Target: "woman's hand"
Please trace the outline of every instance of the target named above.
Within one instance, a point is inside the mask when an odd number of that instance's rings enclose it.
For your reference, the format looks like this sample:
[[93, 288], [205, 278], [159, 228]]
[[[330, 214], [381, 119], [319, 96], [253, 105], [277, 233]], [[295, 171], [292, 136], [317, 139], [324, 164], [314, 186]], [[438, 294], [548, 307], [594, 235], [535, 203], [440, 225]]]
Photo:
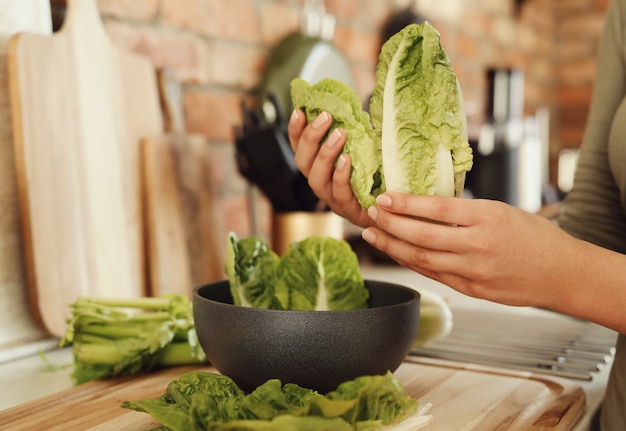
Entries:
[[319, 145], [326, 135], [332, 123], [332, 117], [326, 112], [319, 115], [311, 124], [307, 125], [306, 117], [302, 111], [297, 110], [292, 113], [288, 127], [290, 143], [295, 155], [295, 164], [308, 180], [309, 185], [318, 198], [327, 204], [331, 210], [355, 224], [364, 227], [372, 224], [370, 219], [365, 210], [361, 207], [353, 193], [350, 183], [351, 160], [347, 154], [340, 154], [346, 139], [345, 131], [336, 128], [330, 135], [324, 145]]
[[497, 201], [410, 195], [395, 193], [386, 193], [378, 197], [376, 206], [369, 209], [369, 214], [376, 225], [363, 231], [364, 239], [405, 267], [441, 282], [467, 295], [511, 305], [532, 305], [560, 309], [565, 303], [567, 285], [571, 262], [581, 262], [576, 255], [581, 253], [581, 241], [574, 239], [548, 220]]

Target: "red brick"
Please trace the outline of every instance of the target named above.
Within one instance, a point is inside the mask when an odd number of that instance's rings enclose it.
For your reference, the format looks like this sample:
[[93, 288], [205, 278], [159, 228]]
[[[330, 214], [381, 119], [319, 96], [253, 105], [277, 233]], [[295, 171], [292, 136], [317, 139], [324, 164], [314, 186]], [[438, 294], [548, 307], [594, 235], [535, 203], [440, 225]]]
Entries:
[[144, 55], [150, 59], [156, 68], [162, 68], [167, 67], [176, 70], [178, 79], [183, 82], [206, 83], [209, 78], [209, 61], [207, 48], [202, 39], [193, 35], [165, 30], [158, 30], [153, 28], [137, 27], [115, 21], [107, 21], [105, 25], [108, 33], [114, 43], [131, 51]]
[[595, 79], [597, 67], [596, 58], [585, 58], [569, 62], [567, 64], [559, 65], [556, 70], [559, 80], [565, 86], [592, 85]]
[[152, 21], [157, 16], [159, 4], [159, 0], [98, 0], [98, 6], [101, 13], [118, 18], [129, 19], [137, 21]]
[[589, 106], [591, 99], [593, 90], [592, 86], [561, 86], [557, 91], [557, 99], [559, 104], [564, 107], [571, 106]]
[[558, 34], [560, 38], [596, 38], [601, 33], [604, 26], [604, 13], [582, 13], [584, 14], [573, 15], [561, 20], [557, 28]]
[[594, 6], [595, 10], [599, 11], [604, 13], [608, 7], [610, 0], [594, 0]]
[[286, 36], [294, 32], [299, 32], [301, 28], [301, 9], [283, 4], [279, 4], [270, 2], [261, 2], [261, 16], [260, 37], [256, 38], [257, 43], [260, 39], [266, 46], [273, 46], [279, 43]]
[[212, 84], [222, 85], [231, 87], [246, 88], [252, 88], [256, 85], [263, 70], [267, 52], [258, 47], [239, 43], [227, 42], [219, 40], [209, 42], [210, 55], [209, 78]]
[[351, 0], [327, 0], [325, 3], [327, 13], [339, 18], [348, 19], [354, 19], [360, 9], [366, 7], [371, 3], [382, 3], [380, 2], [368, 2], [364, 5], [359, 5], [357, 1]]
[[380, 40], [378, 35], [366, 31], [361, 29], [339, 25], [336, 29], [333, 42], [344, 54], [348, 58], [352, 61], [365, 64], [376, 64], [379, 51]]
[[250, 210], [249, 202], [246, 195], [239, 195], [229, 196], [219, 199], [219, 207], [224, 226], [224, 230], [228, 232], [235, 232], [239, 237], [244, 238], [250, 236], [252, 233], [251, 229]]
[[256, 10], [256, 2], [252, 0], [232, 0], [226, 1], [204, 0], [162, 0], [162, 18], [165, 23], [206, 35], [216, 36], [236, 40], [252, 42], [258, 41], [260, 36], [260, 25]]
[[213, 140], [230, 142], [234, 142], [233, 126], [241, 124], [240, 103], [241, 95], [235, 92], [227, 91], [220, 91], [198, 90], [192, 92], [188, 89], [184, 94], [184, 104], [187, 123], [187, 129], [189, 133], [199, 133], [204, 135]]

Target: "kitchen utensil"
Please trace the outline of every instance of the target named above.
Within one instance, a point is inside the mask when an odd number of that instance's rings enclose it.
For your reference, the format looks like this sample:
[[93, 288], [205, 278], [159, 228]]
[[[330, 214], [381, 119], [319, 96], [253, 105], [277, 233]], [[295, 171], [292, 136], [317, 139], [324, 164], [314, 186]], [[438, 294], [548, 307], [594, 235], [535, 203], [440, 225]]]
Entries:
[[325, 393], [334, 389], [340, 383], [366, 374], [380, 374], [397, 369], [407, 354], [415, 338], [418, 326], [420, 297], [415, 290], [394, 284], [365, 280], [370, 293], [369, 308], [356, 310], [312, 311], [273, 310], [232, 305], [228, 280], [210, 284], [196, 290], [192, 299], [195, 325], [199, 341], [209, 361], [221, 372], [229, 376], [245, 390], [251, 390], [271, 378], [293, 383]]
[[24, 344], [41, 337], [41, 330], [34, 325], [26, 300], [25, 289], [26, 283], [24, 268], [20, 212], [18, 202], [10, 106], [6, 60], [7, 43], [13, 34], [26, 31], [47, 34], [51, 34], [50, 5], [48, 0], [25, 0], [17, 2], [2, 2], [0, 9], [0, 27], [3, 31], [0, 35], [0, 209], [0, 294], [3, 310], [0, 314], [0, 362], [8, 358]]
[[290, 33], [272, 49], [259, 86], [251, 103], [243, 101], [241, 105], [243, 124], [235, 129], [238, 166], [241, 174], [262, 191], [271, 203], [274, 211], [278, 213], [301, 211], [320, 211], [326, 208], [312, 192], [305, 177], [299, 172], [295, 164], [287, 133], [287, 122], [292, 110], [290, 83], [297, 76], [314, 83], [324, 78], [335, 78], [353, 87], [352, 71], [348, 61], [340, 50], [329, 41], [334, 31], [334, 17], [326, 13], [323, 0], [306, 0], [303, 8], [301, 32]]
[[324, 0], [306, 0], [303, 6], [301, 31], [289, 34], [272, 49], [257, 92], [258, 105], [262, 110], [266, 102], [275, 97], [274, 105], [277, 111], [282, 118], [289, 118], [292, 109], [290, 83], [294, 78], [299, 77], [311, 83], [315, 83], [324, 78], [332, 78], [343, 82], [353, 87], [354, 83], [351, 66], [347, 58], [331, 41], [334, 31], [334, 17], [326, 12]]
[[226, 236], [220, 216], [212, 178], [210, 148], [205, 136], [186, 134], [180, 84], [171, 69], [159, 70], [160, 93], [168, 131], [167, 135], [148, 137], [142, 140], [144, 171], [144, 192], [146, 199], [146, 222], [148, 241], [148, 254], [151, 295], [157, 295], [168, 292], [190, 295], [195, 287], [224, 278]]
[[411, 351], [413, 355], [481, 364], [588, 381], [604, 366], [609, 366], [615, 353], [616, 334], [606, 328], [585, 321], [521, 316], [514, 316], [507, 313], [490, 313], [487, 319], [485, 312], [469, 309], [454, 309], [454, 326], [450, 334], [444, 339], [435, 341], [421, 348]]
[[[406, 392], [423, 404], [432, 403], [429, 412], [435, 420], [427, 429], [442, 431], [494, 431], [498, 430], [517, 431], [570, 431], [584, 412], [586, 397], [580, 386], [570, 381], [528, 373], [507, 372], [499, 369], [458, 364], [435, 360], [419, 360], [415, 363], [403, 362], [395, 373]], [[186, 372], [194, 370], [216, 372], [214, 367], [177, 367], [135, 377], [91, 382], [0, 412], [0, 430], [25, 431], [45, 429], [51, 431], [104, 431], [117, 430], [147, 431], [159, 426], [150, 415], [121, 408], [120, 404], [126, 400], [137, 400], [160, 397], [169, 382]]]
[[289, 141], [285, 123], [277, 124], [270, 124], [263, 121], [255, 111], [242, 108], [244, 118], [248, 118], [249, 123], [243, 125], [243, 129], [236, 132], [236, 138], [237, 162], [240, 173], [259, 188], [269, 200], [274, 211], [280, 213], [298, 211], [315, 211], [319, 205], [319, 201], [308, 185], [307, 180], [295, 165], [294, 156]]
[[161, 134], [163, 128], [154, 69], [147, 59], [118, 49], [109, 40], [101, 21], [95, 0], [68, 0], [68, 17], [61, 30], [51, 36], [22, 33], [11, 39], [8, 54], [9, 80], [13, 118], [17, 178], [24, 233], [24, 243], [29, 300], [35, 318], [45, 330], [56, 336], [63, 335], [69, 304], [82, 295], [126, 297], [138, 297], [146, 294], [140, 197], [139, 142], [141, 136]]

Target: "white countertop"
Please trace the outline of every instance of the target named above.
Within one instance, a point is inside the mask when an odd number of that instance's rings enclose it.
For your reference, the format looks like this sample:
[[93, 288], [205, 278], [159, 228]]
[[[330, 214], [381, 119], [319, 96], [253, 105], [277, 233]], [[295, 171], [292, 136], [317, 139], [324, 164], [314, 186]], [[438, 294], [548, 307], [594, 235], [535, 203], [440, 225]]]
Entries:
[[[13, 406], [73, 387], [70, 375], [72, 369], [68, 367], [56, 370], [49, 370], [41, 357], [36, 353], [40, 350], [47, 350], [45, 357], [52, 364], [59, 366], [72, 364], [71, 349], [54, 349], [54, 340], [46, 340], [37, 344], [21, 348], [18, 359], [7, 360], [7, 351], [0, 355], [0, 381], [5, 389], [0, 392], [0, 411]], [[453, 312], [455, 308], [475, 308], [486, 311], [492, 310], [532, 316], [549, 312], [532, 308], [504, 306], [464, 296], [441, 284], [408, 270], [394, 266], [366, 266], [362, 268], [364, 278], [393, 282], [420, 289], [426, 289], [445, 297]], [[589, 430], [590, 420], [602, 401], [610, 367], [606, 367], [597, 373], [591, 381], [577, 381], [585, 392], [587, 399], [586, 413], [576, 427], [575, 431]]]

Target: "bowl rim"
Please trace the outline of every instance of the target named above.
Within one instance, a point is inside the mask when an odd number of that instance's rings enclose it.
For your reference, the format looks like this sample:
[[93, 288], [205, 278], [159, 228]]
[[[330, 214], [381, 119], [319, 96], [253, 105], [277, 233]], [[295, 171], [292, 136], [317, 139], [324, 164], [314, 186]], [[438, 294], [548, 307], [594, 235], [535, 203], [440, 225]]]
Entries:
[[358, 309], [344, 310], [285, 310], [250, 307], [241, 306], [230, 303], [207, 298], [199, 294], [201, 289], [216, 285], [228, 283], [228, 279], [223, 279], [215, 282], [207, 283], [201, 286], [194, 288], [192, 295], [193, 300], [199, 300], [203, 302], [215, 304], [216, 306], [247, 310], [248, 312], [269, 313], [277, 313], [281, 314], [288, 313], [294, 315], [298, 314], [307, 315], [322, 313], [328, 314], [331, 313], [335, 314], [370, 313], [374, 310], [385, 310], [391, 308], [404, 307], [409, 306], [413, 303], [421, 300], [421, 293], [416, 289], [397, 283], [373, 279], [364, 279], [367, 288], [369, 283], [375, 283], [378, 285], [383, 285], [403, 292], [411, 293], [411, 297], [405, 301], [393, 304]]

